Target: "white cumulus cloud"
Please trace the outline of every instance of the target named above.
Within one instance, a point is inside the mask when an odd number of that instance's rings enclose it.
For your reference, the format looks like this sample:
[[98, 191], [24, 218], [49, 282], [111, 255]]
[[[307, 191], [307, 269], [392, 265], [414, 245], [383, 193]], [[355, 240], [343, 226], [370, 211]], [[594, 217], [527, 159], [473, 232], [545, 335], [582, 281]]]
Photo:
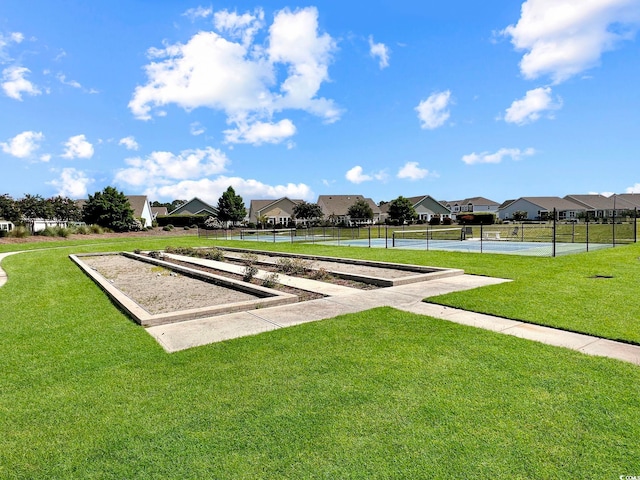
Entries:
[[59, 178], [47, 183], [57, 188], [57, 195], [74, 199], [82, 199], [87, 197], [87, 186], [95, 181], [90, 178], [83, 172], [73, 168], [64, 168], [61, 172]]
[[562, 102], [559, 98], [554, 101], [552, 97], [552, 89], [549, 87], [541, 87], [526, 92], [525, 97], [519, 100], [514, 101], [510, 107], [506, 109], [504, 120], [509, 123], [514, 123], [518, 125], [523, 125], [538, 120], [545, 111], [548, 117], [553, 118], [552, 112], [562, 107]]
[[377, 180], [382, 181], [386, 180], [388, 176], [386, 172], [382, 170], [378, 172], [369, 174], [363, 174], [363, 167], [359, 166], [355, 166], [346, 172], [345, 178], [352, 183], [358, 184], [367, 181]]
[[229, 186], [233, 187], [237, 194], [242, 196], [247, 208], [251, 199], [275, 199], [284, 197], [314, 201], [316, 194], [305, 184], [301, 183], [297, 184], [289, 183], [282, 185], [269, 185], [254, 179], [245, 179], [238, 177], [219, 176], [213, 179], [205, 178], [197, 180], [187, 180], [172, 184], [149, 188], [144, 193], [151, 198], [171, 199], [180, 198], [191, 198], [195, 196], [215, 205], [222, 194]]
[[139, 144], [138, 144], [133, 136], [128, 136], [119, 140], [118, 144], [121, 145], [125, 146], [128, 150], [136, 150], [136, 152], [139, 148]]
[[120, 183], [135, 186], [168, 184], [177, 180], [189, 180], [220, 173], [224, 171], [229, 161], [226, 155], [219, 150], [209, 147], [202, 149], [185, 150], [177, 154], [164, 151], [156, 151], [144, 158], [139, 157], [126, 159], [127, 168], [121, 169], [116, 173], [115, 180]]
[[22, 95], [27, 94], [33, 96], [40, 95], [42, 92], [25, 77], [31, 72], [28, 68], [16, 65], [4, 69], [3, 72], [1, 86], [7, 96], [16, 100], [22, 101]]
[[88, 159], [92, 157], [94, 153], [94, 148], [92, 144], [86, 140], [86, 136], [83, 134], [70, 137], [68, 141], [64, 143], [65, 150], [61, 157], [69, 159], [81, 158]]
[[[261, 43], [254, 39], [258, 32], [264, 30], [263, 14], [261, 10], [241, 15], [224, 11], [214, 13], [214, 23], [218, 31], [200, 31], [183, 44], [179, 43], [149, 50], [148, 54], [153, 61], [146, 66], [147, 83], [136, 87], [128, 106], [136, 118], [147, 120], [154, 115], [162, 115], [164, 105], [175, 104], [187, 110], [204, 107], [222, 111], [226, 114], [228, 123], [238, 130], [249, 129], [254, 124], [287, 125], [273, 120], [273, 115], [287, 109], [303, 110], [320, 117], [327, 122], [336, 121], [342, 113], [332, 100], [317, 96], [322, 84], [329, 80], [328, 68], [336, 47], [335, 42], [328, 34], [319, 32], [317, 8], [310, 7], [293, 11], [284, 9], [276, 13], [265, 40]], [[248, 138], [239, 133], [235, 138], [244, 141]]]
[[448, 107], [451, 101], [451, 93], [448, 89], [447, 91], [434, 93], [425, 100], [421, 101], [415, 109], [418, 113], [418, 117], [421, 123], [421, 129], [434, 129], [440, 127], [447, 121], [450, 116], [450, 113]]
[[632, 38], [640, 22], [640, 3], [636, 0], [527, 0], [522, 5], [520, 18], [516, 24], [507, 26], [501, 33], [508, 36], [516, 49], [526, 51], [520, 63], [520, 71], [526, 79], [534, 79], [548, 74], [556, 84], [599, 64], [602, 53], [613, 49], [621, 42]]
[[521, 150], [517, 148], [502, 148], [494, 153], [485, 152], [479, 153], [473, 153], [463, 156], [462, 160], [465, 164], [469, 165], [486, 163], [495, 164], [501, 163], [504, 158], [510, 158], [515, 161], [520, 160], [524, 157], [534, 155], [536, 151], [532, 148], [528, 148], [524, 150]]
[[401, 179], [418, 180], [427, 177], [430, 173], [428, 169], [420, 168], [419, 163], [417, 162], [407, 162], [404, 166], [400, 168], [396, 176]]
[[378, 59], [380, 69], [383, 69], [389, 66], [389, 62], [390, 50], [385, 44], [381, 43], [374, 43], [373, 36], [369, 36], [370, 56]]
[[627, 187], [625, 193], [640, 193], [640, 183], [637, 183], [630, 187]]
[[25, 131], [7, 140], [9, 141], [0, 144], [0, 146], [4, 152], [18, 158], [27, 158], [33, 155], [40, 146], [40, 143], [44, 138], [43, 132]]

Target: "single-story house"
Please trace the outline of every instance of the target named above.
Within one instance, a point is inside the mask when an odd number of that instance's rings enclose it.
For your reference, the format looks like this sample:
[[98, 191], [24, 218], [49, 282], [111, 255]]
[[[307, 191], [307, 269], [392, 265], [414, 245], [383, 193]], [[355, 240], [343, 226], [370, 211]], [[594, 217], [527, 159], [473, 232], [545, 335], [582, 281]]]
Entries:
[[173, 211], [169, 212], [168, 216], [177, 215], [204, 215], [217, 216], [217, 209], [206, 202], [196, 197], [195, 197], [181, 205]]
[[563, 198], [570, 200], [583, 206], [590, 218], [595, 218], [599, 219], [606, 218], [610, 218], [614, 216], [614, 210], [616, 217], [626, 211], [633, 210], [638, 207], [622, 196], [612, 195], [608, 197], [597, 194], [589, 194], [587, 195], [568, 195]]
[[458, 214], [487, 212], [497, 214], [498, 209], [501, 205], [496, 202], [484, 197], [472, 197], [461, 200], [443, 201], [440, 202], [450, 210], [452, 219], [455, 219]]
[[0, 218], [0, 232], [8, 232], [12, 231], [15, 227], [15, 225], [10, 221], [3, 219], [5, 218]]
[[321, 209], [324, 215], [324, 219], [332, 223], [341, 223], [339, 222], [349, 223], [351, 220], [348, 213], [350, 207], [360, 200], [364, 200], [371, 208], [373, 212], [373, 219], [370, 223], [379, 223], [381, 220], [381, 212], [380, 208], [372, 199], [359, 195], [319, 195], [317, 203]]
[[303, 202], [303, 200], [295, 199], [290, 199], [286, 196], [278, 199], [256, 200], [251, 200], [248, 217], [249, 222], [256, 224], [276, 225], [280, 224], [284, 226], [289, 226], [294, 224], [294, 210], [295, 206]]
[[435, 217], [442, 219], [445, 218], [451, 218], [451, 212], [450, 208], [441, 202], [439, 202], [429, 195], [422, 195], [424, 196], [407, 197], [413, 205], [418, 216], [418, 220], [429, 221]]
[[526, 220], [545, 220], [551, 217], [555, 208], [558, 216], [558, 220], [564, 220], [577, 219], [580, 213], [586, 213], [586, 208], [582, 205], [572, 200], [551, 196], [546, 197], [520, 197], [499, 210], [498, 211], [498, 217], [502, 220], [511, 220], [516, 212], [524, 212]]

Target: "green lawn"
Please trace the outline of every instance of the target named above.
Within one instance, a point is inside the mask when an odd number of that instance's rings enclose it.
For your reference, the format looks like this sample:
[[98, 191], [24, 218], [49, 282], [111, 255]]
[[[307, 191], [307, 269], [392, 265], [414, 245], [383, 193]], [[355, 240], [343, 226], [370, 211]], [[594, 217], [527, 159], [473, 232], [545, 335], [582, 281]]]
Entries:
[[[196, 237], [166, 240], [118, 240], [99, 245], [55, 249], [8, 257], [2, 262], [10, 280], [0, 291], [0, 478], [590, 478], [617, 478], [621, 475], [638, 475], [640, 419], [640, 367], [386, 308], [359, 313], [167, 355], [144, 330], [127, 319], [67, 257], [68, 253], [202, 244]], [[627, 332], [628, 341], [639, 337], [632, 323], [639, 317], [632, 295], [640, 249], [634, 245], [560, 259], [264, 244], [263, 248], [358, 257], [465, 268], [470, 273], [510, 277], [515, 282], [438, 298], [438, 302], [520, 318], [530, 316], [545, 322], [566, 322], [568, 327]], [[616, 318], [587, 325], [580, 318], [605, 317], [608, 307]], [[612, 274], [613, 279], [590, 279], [593, 274]], [[1, 245], [0, 252], [26, 247]], [[69, 241], [44, 246], [69, 246]]]

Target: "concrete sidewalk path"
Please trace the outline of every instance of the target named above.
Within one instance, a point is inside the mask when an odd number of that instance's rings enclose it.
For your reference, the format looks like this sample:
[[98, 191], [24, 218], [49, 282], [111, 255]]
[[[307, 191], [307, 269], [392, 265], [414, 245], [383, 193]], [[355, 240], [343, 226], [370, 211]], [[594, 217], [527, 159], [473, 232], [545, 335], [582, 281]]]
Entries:
[[[389, 306], [402, 310], [514, 336], [555, 346], [572, 349], [589, 355], [602, 356], [640, 365], [640, 346], [633, 345], [533, 324], [423, 302], [422, 299], [447, 293], [503, 283], [508, 280], [470, 275], [460, 275], [452, 277], [374, 290], [364, 291], [349, 289], [342, 290], [340, 294], [307, 302], [255, 310], [147, 328], [148, 332], [170, 353], [194, 347], [314, 321], [331, 318], [339, 315], [358, 312], [382, 306]], [[2, 259], [22, 251], [0, 253], [0, 287], [6, 283], [7, 275], [1, 267]]]

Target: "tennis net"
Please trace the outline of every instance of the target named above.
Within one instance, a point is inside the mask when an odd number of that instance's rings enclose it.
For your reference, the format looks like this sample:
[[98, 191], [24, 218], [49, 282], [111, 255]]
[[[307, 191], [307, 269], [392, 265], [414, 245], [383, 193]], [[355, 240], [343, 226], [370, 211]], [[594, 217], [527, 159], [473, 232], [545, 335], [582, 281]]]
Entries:
[[438, 228], [418, 230], [398, 230], [392, 232], [392, 247], [400, 247], [404, 245], [418, 245], [422, 244], [427, 245], [431, 242], [436, 242], [459, 241], [464, 240], [464, 235], [462, 227], [451, 227], [447, 228]]

